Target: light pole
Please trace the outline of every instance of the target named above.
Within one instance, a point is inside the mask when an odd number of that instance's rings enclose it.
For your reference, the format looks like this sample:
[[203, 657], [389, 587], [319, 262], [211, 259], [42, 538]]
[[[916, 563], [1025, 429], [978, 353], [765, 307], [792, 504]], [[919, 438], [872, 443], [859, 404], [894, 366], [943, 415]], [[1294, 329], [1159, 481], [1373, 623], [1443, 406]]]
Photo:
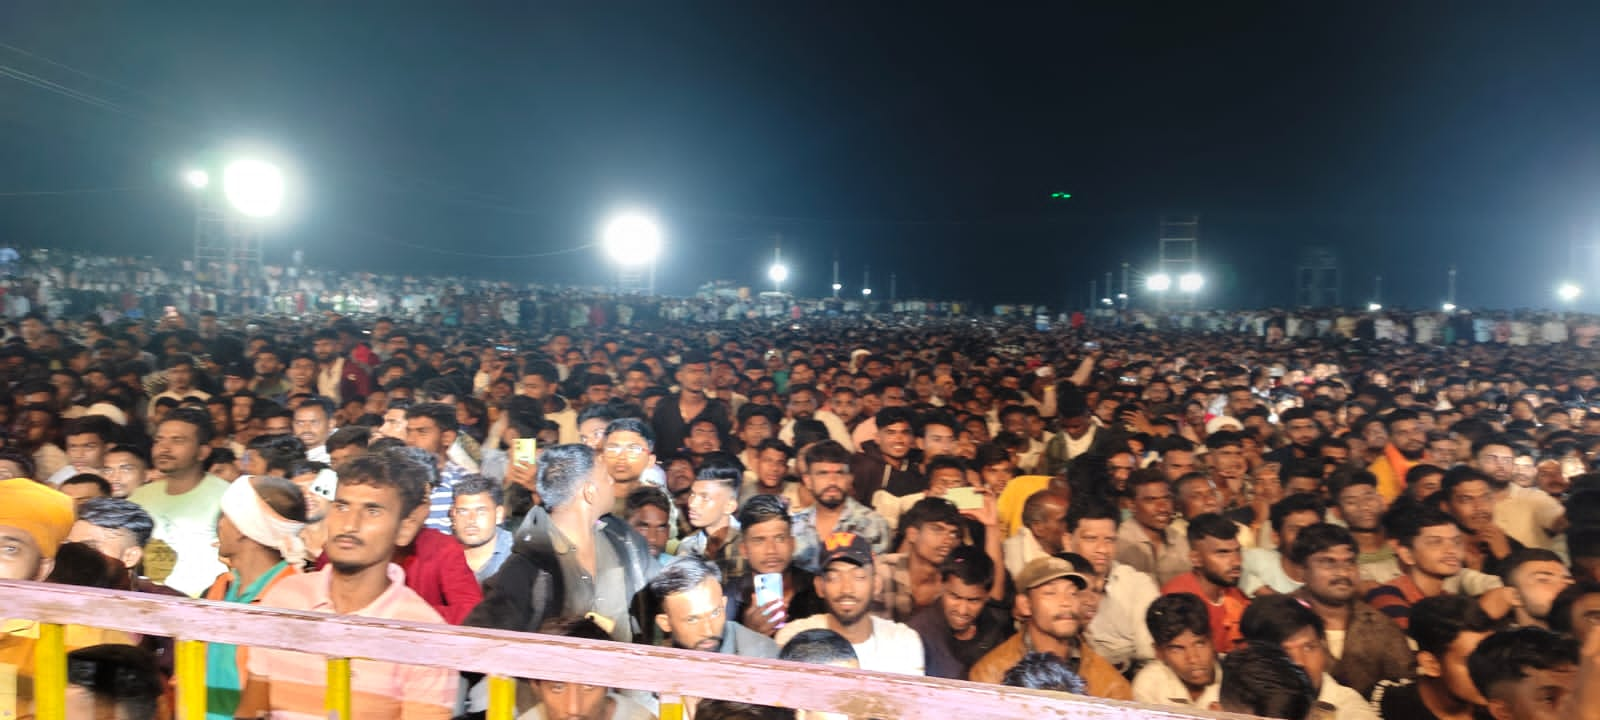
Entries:
[[[195, 201], [194, 257], [197, 271], [213, 272], [245, 297], [254, 289], [248, 285], [260, 272], [262, 261], [262, 236], [265, 222], [281, 214], [285, 199], [287, 185], [284, 174], [278, 165], [259, 157], [241, 156], [186, 168], [178, 176]], [[233, 283], [233, 279], [242, 279], [241, 283]]]

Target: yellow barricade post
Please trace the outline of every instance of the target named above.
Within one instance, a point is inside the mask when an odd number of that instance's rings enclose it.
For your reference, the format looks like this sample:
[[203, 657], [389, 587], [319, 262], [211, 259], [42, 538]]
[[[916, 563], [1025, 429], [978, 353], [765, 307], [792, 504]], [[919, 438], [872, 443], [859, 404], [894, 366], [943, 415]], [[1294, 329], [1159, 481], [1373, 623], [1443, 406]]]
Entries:
[[516, 694], [516, 680], [509, 677], [495, 675], [489, 677], [487, 720], [514, 720], [515, 716]]
[[176, 645], [174, 662], [177, 685], [177, 720], [205, 720], [207, 701], [207, 645], [204, 641], [192, 640], [177, 640]]
[[66, 671], [65, 626], [58, 624], [40, 623], [39, 634], [34, 651], [34, 699], [36, 720], [65, 720]]
[[346, 658], [327, 658], [327, 689], [325, 699], [325, 707], [331, 720], [351, 720], [351, 710], [350, 660]]

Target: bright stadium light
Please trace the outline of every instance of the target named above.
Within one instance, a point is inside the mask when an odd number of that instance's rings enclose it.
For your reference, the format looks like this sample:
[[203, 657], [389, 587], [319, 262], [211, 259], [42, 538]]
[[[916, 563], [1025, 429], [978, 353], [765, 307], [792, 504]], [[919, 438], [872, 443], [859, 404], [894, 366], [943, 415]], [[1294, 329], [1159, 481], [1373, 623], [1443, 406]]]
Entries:
[[869, 296], [873, 293], [871, 288], [863, 288], [861, 292], [863, 296]]
[[210, 183], [210, 176], [205, 170], [197, 168], [192, 168], [182, 172], [182, 180], [186, 186], [194, 190], [202, 190], [208, 187]]
[[661, 230], [653, 219], [640, 213], [629, 212], [617, 215], [607, 222], [602, 233], [602, 243], [607, 254], [616, 262], [622, 265], [640, 266], [652, 263], [660, 251], [662, 240]]
[[1370, 312], [1377, 312], [1382, 310], [1383, 308], [1381, 304], [1376, 302], [1369, 302], [1366, 309]]
[[1129, 296], [1125, 293], [1118, 293], [1115, 297], [1119, 300], [1127, 300]]
[[1113, 305], [1113, 301], [1110, 297], [1106, 297], [1101, 299], [1101, 304], [1107, 306]]
[[1560, 284], [1556, 291], [1558, 297], [1564, 302], [1572, 302], [1578, 299], [1582, 293], [1581, 287], [1573, 283], [1568, 282]]
[[831, 289], [836, 293], [842, 289], [842, 284], [837, 282], [832, 284]]
[[1452, 313], [1457, 310], [1457, 306], [1453, 303], [1449, 302], [1445, 302], [1442, 306], [1442, 311], [1446, 313]]
[[1178, 286], [1180, 291], [1186, 293], [1195, 293], [1201, 290], [1204, 284], [1204, 278], [1200, 273], [1194, 272], [1189, 272], [1181, 275], [1178, 280]]
[[232, 162], [225, 167], [223, 175], [223, 188], [226, 198], [236, 211], [244, 215], [255, 218], [266, 218], [275, 215], [282, 206], [285, 188], [283, 174], [275, 165], [255, 159], [240, 159]]
[[1171, 276], [1165, 273], [1157, 273], [1147, 277], [1146, 282], [1146, 288], [1151, 291], [1159, 293], [1168, 291], [1172, 285], [1172, 280]]
[[780, 262], [775, 262], [768, 268], [768, 276], [780, 292], [782, 284], [789, 278], [789, 270], [786, 265]]

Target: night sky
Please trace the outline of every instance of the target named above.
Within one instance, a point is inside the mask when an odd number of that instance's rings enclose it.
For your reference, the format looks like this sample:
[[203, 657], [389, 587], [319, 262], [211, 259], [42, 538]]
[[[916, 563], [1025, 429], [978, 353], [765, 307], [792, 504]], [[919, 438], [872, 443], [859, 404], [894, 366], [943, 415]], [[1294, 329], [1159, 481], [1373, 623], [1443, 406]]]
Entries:
[[1085, 304], [1090, 282], [1123, 263], [1151, 264], [1161, 213], [1199, 213], [1210, 304], [1239, 308], [1291, 302], [1295, 257], [1304, 245], [1337, 246], [1345, 268], [1345, 304], [1366, 303], [1381, 272], [1385, 305], [1435, 306], [1444, 298], [1446, 266], [1460, 266], [1458, 303], [1478, 308], [1548, 305], [1558, 280], [1586, 282], [1600, 298], [1600, 263], [1570, 263], [1573, 242], [1600, 242], [1600, 5], [1543, 3], [806, 3], [748, 2], [199, 3], [11, 2], [0, 7], [0, 70], [20, 71], [80, 94], [76, 100], [0, 75], [0, 241], [180, 257], [192, 249], [190, 202], [174, 178], [187, 162], [238, 147], [265, 148], [293, 167], [294, 205], [271, 235], [278, 256], [301, 247], [312, 264], [389, 272], [456, 272], [539, 282], [604, 283], [608, 271], [597, 248], [532, 258], [592, 243], [604, 215], [624, 205], [651, 209], [667, 227], [668, 245], [658, 276], [662, 291], [682, 294], [715, 277], [760, 286], [778, 234], [799, 293], [825, 295], [835, 254], [848, 292], [858, 292], [865, 264], [879, 293], [896, 272], [900, 295]]

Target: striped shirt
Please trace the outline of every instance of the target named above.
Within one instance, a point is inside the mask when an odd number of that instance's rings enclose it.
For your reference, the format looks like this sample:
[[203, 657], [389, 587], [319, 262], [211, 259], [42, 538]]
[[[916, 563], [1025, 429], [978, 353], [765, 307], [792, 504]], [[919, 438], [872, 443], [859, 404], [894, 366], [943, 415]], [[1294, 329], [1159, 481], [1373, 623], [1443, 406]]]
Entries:
[[1426, 597], [1409, 575], [1402, 575], [1388, 583], [1379, 586], [1369, 591], [1365, 598], [1366, 602], [1394, 622], [1403, 630], [1408, 629], [1410, 612], [1413, 605]]
[[[356, 659], [351, 662], [352, 720], [449, 720], [456, 702], [458, 673], [448, 669], [405, 665]], [[320, 720], [328, 716], [325, 709], [326, 673], [324, 659], [299, 652], [254, 648], [249, 657], [249, 674], [268, 679], [270, 715], [274, 720]], [[392, 562], [386, 569], [390, 585], [375, 601], [350, 615], [413, 622], [444, 623], [440, 615], [405, 584], [405, 572]], [[330, 613], [335, 612], [330, 593], [333, 568], [285, 578], [273, 585], [260, 601], [262, 606]]]
[[452, 460], [448, 460], [439, 474], [439, 481], [432, 490], [430, 496], [430, 511], [424, 525], [448, 535], [453, 535], [450, 517], [450, 512], [453, 505], [453, 495], [454, 487], [464, 475], [468, 474], [467, 469]]

